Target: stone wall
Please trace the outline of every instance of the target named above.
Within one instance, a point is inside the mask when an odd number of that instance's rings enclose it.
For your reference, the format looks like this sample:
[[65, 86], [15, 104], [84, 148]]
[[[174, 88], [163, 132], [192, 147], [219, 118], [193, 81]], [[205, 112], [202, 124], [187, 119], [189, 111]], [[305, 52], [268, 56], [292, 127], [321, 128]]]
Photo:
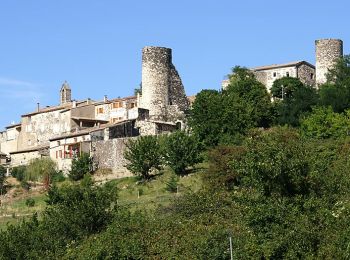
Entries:
[[[297, 77], [297, 68], [294, 66], [290, 66], [288, 67], [284, 67], [268, 69], [261, 71], [257, 71], [253, 74], [258, 75], [257, 78], [262, 84], [264, 84], [269, 92], [272, 86], [274, 81], [283, 77], [289, 76], [290, 77]], [[263, 72], [265, 75], [264, 77], [262, 74]]]
[[142, 93], [141, 108], [149, 109], [149, 113], [152, 118], [161, 120], [165, 113], [166, 107], [169, 103], [169, 86], [171, 78], [170, 71], [172, 54], [171, 49], [167, 48], [159, 47], [144, 47], [142, 51]]
[[123, 177], [132, 176], [132, 174], [127, 170], [125, 166], [127, 162], [124, 158], [123, 154], [126, 148], [126, 142], [131, 138], [121, 138], [117, 139], [113, 139], [104, 141], [98, 141], [92, 142], [92, 155], [95, 166], [99, 169], [111, 169], [113, 173], [118, 177]]
[[187, 97], [185, 93], [183, 84], [178, 72], [173, 64], [171, 64], [170, 72], [171, 74], [171, 79], [169, 91], [169, 105], [176, 105], [180, 111], [187, 111], [189, 108], [189, 103], [187, 99]]
[[298, 70], [297, 73], [298, 77], [302, 83], [303, 83], [310, 86], [315, 86], [315, 77], [316, 77], [315, 73], [315, 69], [305, 64], [301, 64], [297, 69]]
[[59, 110], [31, 115], [23, 116], [22, 119], [22, 129], [19, 138], [18, 149], [20, 150], [41, 145], [49, 145], [49, 139], [56, 136], [71, 132], [70, 115], [70, 111], [64, 111], [64, 109]]
[[343, 44], [342, 40], [336, 39], [322, 39], [315, 41], [316, 53], [316, 84], [317, 86], [326, 82], [326, 75], [330, 69], [334, 66], [335, 61], [343, 56]]
[[184, 113], [189, 109], [189, 105], [181, 79], [175, 67], [172, 63], [172, 50], [168, 48], [158, 47], [144, 47], [142, 54], [142, 93], [140, 107], [149, 110], [149, 115], [151, 120], [167, 122], [175, 122], [184, 118]]

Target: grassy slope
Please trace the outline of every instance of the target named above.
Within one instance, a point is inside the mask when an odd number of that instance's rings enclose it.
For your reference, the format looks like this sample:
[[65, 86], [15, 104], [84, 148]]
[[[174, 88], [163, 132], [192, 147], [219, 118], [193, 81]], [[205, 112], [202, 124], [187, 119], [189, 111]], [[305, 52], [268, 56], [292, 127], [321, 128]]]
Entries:
[[[165, 205], [169, 203], [174, 196], [178, 196], [186, 192], [198, 191], [202, 185], [200, 176], [202, 171], [206, 166], [205, 164], [199, 164], [197, 169], [187, 176], [179, 178], [178, 185], [178, 194], [169, 192], [166, 189], [166, 184], [170, 179], [173, 173], [168, 169], [163, 171], [151, 180], [145, 183], [139, 182], [136, 177], [132, 177], [113, 180], [111, 182], [118, 187], [119, 193], [118, 191], [119, 197], [118, 202], [120, 205], [127, 206], [132, 210], [142, 209], [147, 210], [152, 210], [156, 208], [160, 205]], [[0, 230], [6, 229], [6, 224], [15, 224], [19, 222], [24, 218], [30, 217], [33, 213], [37, 212], [39, 213], [43, 211], [45, 207], [45, 201], [46, 195], [43, 193], [41, 194], [29, 192], [23, 195], [18, 199], [10, 203], [3, 204], [0, 208]], [[35, 200], [35, 207], [28, 207], [25, 203], [26, 199], [30, 197]]]

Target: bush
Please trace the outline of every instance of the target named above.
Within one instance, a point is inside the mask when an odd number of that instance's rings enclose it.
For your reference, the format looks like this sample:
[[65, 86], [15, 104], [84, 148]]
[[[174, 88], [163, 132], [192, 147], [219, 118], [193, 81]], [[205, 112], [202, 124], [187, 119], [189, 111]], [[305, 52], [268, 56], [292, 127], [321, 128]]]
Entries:
[[66, 179], [62, 171], [58, 171], [53, 175], [52, 180], [53, 183], [62, 182]]
[[21, 184], [21, 187], [27, 191], [29, 191], [31, 186], [27, 181], [23, 180], [22, 180], [20, 184]]
[[35, 200], [32, 198], [28, 198], [28, 200], [27, 198], [25, 202], [26, 206], [30, 207], [34, 207], [35, 203]]
[[172, 175], [169, 180], [169, 181], [165, 183], [166, 185], [166, 190], [172, 193], [173, 193], [177, 192], [178, 186], [178, 177], [174, 175]]
[[88, 153], [82, 153], [80, 157], [76, 158], [73, 159], [72, 164], [71, 170], [69, 173], [69, 178], [74, 181], [79, 181], [77, 180], [83, 179], [84, 175], [88, 173], [91, 173], [92, 165], [92, 161]]
[[20, 182], [23, 180], [24, 180], [26, 168], [25, 166], [16, 166], [18, 167], [13, 167], [11, 171], [11, 175], [15, 178]]

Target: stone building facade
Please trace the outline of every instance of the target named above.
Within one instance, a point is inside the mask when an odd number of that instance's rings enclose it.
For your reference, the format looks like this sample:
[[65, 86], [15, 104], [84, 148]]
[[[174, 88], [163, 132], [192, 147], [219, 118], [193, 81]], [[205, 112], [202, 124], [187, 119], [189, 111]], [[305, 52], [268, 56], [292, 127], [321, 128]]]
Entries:
[[311, 64], [305, 61], [299, 61], [283, 64], [277, 64], [266, 66], [257, 67], [251, 69], [255, 75], [258, 81], [264, 84], [269, 92], [272, 86], [274, 81], [280, 78], [285, 77], [290, 77], [299, 78], [304, 84], [314, 86], [315, 84], [315, 67]]
[[38, 106], [36, 111], [22, 115], [20, 124], [12, 125], [0, 134], [0, 152], [11, 158], [11, 166], [26, 165], [33, 159], [49, 156], [57, 163], [58, 169], [66, 173], [69, 171], [73, 158], [77, 157], [83, 152], [90, 153], [96, 166], [110, 169], [114, 172], [121, 168], [124, 177], [126, 173], [123, 167], [124, 140], [141, 135], [154, 135], [171, 132], [184, 126], [186, 112], [189, 108], [189, 103], [187, 99], [181, 79], [175, 67], [172, 63], [172, 53], [171, 49], [160, 47], [144, 47], [142, 55], [142, 93], [135, 96], [108, 100], [106, 95], [102, 101], [96, 101], [89, 99], [81, 101], [72, 100], [71, 87], [65, 81], [60, 89], [60, 105], [42, 108]]
[[[316, 66], [315, 66], [308, 62], [304, 61], [299, 61], [282, 64], [276, 64], [252, 68], [250, 69], [255, 75], [258, 81], [259, 81], [265, 85], [268, 91], [271, 89], [273, 82], [277, 79], [284, 77], [292, 77], [299, 78], [304, 84], [316, 87], [326, 82], [326, 75], [328, 72], [339, 58], [343, 57], [343, 44], [342, 40], [336, 39], [321, 39], [315, 41], [315, 46]], [[227, 89], [230, 80], [226, 79], [221, 82], [222, 89]]]

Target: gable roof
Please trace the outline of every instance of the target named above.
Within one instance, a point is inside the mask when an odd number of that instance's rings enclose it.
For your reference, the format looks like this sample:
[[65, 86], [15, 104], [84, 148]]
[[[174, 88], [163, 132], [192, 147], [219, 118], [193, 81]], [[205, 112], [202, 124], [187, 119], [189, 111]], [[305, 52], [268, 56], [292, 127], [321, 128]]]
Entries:
[[314, 69], [315, 69], [315, 66], [308, 62], [304, 61], [296, 61], [287, 63], [279, 64], [274, 64], [270, 65], [262, 66], [251, 68], [252, 71], [257, 71], [273, 69], [279, 68], [290, 67], [297, 67], [303, 64], [304, 64]]

